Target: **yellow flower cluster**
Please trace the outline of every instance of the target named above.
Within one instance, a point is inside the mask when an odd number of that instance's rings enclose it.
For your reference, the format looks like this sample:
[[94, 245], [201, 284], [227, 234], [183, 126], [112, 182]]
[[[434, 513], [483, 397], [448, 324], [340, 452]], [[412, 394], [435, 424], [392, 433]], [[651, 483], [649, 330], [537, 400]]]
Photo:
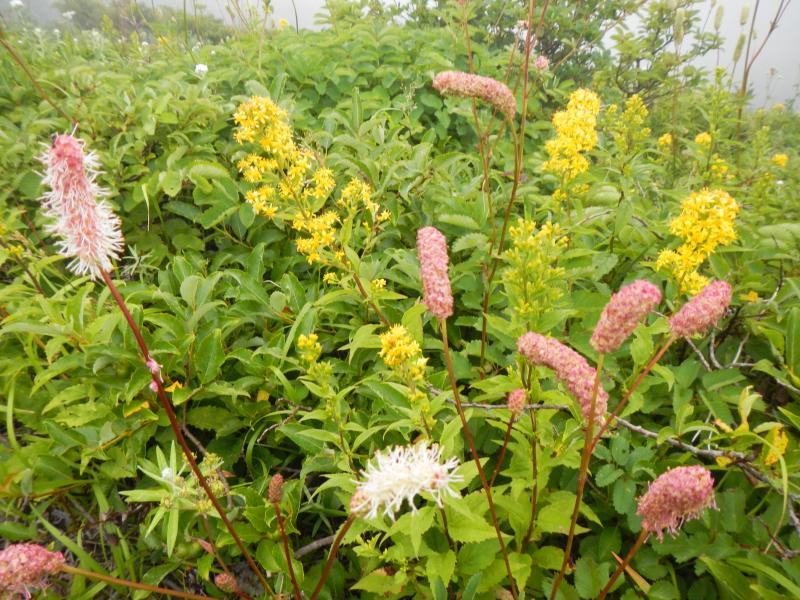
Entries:
[[334, 249], [336, 239], [336, 229], [335, 224], [338, 220], [338, 216], [335, 212], [328, 211], [308, 217], [298, 216], [293, 222], [293, 229], [306, 233], [309, 237], [296, 240], [296, 246], [298, 251], [305, 256], [310, 265], [316, 262], [326, 262], [322, 251]]
[[380, 206], [372, 200], [372, 187], [367, 183], [355, 178], [351, 178], [347, 185], [342, 190], [341, 195], [337, 203], [344, 208], [354, 210], [361, 205], [374, 215]]
[[699, 192], [693, 192], [683, 200], [681, 214], [670, 223], [670, 232], [684, 240], [683, 244], [675, 250], [666, 249], [661, 252], [656, 263], [656, 269], [669, 269], [679, 284], [681, 291], [693, 295], [698, 293], [709, 281], [697, 272], [697, 269], [719, 245], [728, 245], [737, 239], [734, 222], [740, 207], [726, 191], [704, 189]]
[[786, 166], [789, 158], [787, 154], [783, 153], [777, 153], [771, 157], [771, 162], [775, 165], [782, 168]]
[[568, 244], [568, 237], [562, 234], [559, 225], [548, 222], [537, 229], [535, 222], [527, 220], [521, 220], [508, 230], [512, 246], [503, 256], [509, 266], [503, 271], [502, 278], [508, 296], [510, 308], [519, 323], [535, 327], [537, 320], [544, 314], [551, 309], [564, 292], [564, 269], [558, 266], [559, 258]]
[[564, 183], [570, 181], [588, 169], [590, 163], [581, 153], [593, 149], [597, 142], [596, 119], [600, 109], [600, 99], [594, 92], [584, 89], [579, 89], [571, 94], [566, 110], [555, 113], [552, 122], [557, 134], [555, 138], [547, 141], [545, 146], [550, 158], [543, 164], [543, 170], [559, 175]]
[[413, 382], [423, 380], [427, 359], [420, 356], [421, 352], [419, 344], [413, 340], [405, 327], [401, 325], [394, 325], [386, 332], [380, 335], [381, 349], [379, 355], [389, 368], [399, 373], [403, 379]]
[[[625, 155], [636, 149], [636, 146], [649, 137], [651, 132], [649, 128], [645, 127], [644, 123], [649, 113], [641, 98], [638, 94], [634, 94], [626, 102], [624, 111], [619, 115], [617, 105], [610, 106], [606, 112], [609, 130], [619, 153]], [[668, 141], [671, 145], [671, 135]]]
[[288, 113], [266, 97], [254, 96], [239, 106], [233, 117], [238, 127], [234, 135], [238, 144], [255, 143], [266, 156], [250, 153], [236, 164], [246, 182], [261, 186], [248, 192], [244, 198], [251, 204], [255, 213], [270, 218], [278, 214], [277, 197], [283, 202], [289, 218], [298, 210], [310, 210], [308, 202], [324, 203], [335, 187], [333, 173], [328, 169], [321, 167], [314, 169], [314, 154], [308, 150], [299, 148], [293, 138], [293, 131], [289, 121]]
[[707, 132], [702, 132], [697, 134], [694, 140], [696, 144], [701, 145], [710, 145], [712, 141], [711, 135]]
[[729, 166], [726, 161], [716, 154], [714, 154], [709, 165], [709, 171], [712, 179], [719, 180], [730, 178], [729, 171]]
[[768, 437], [768, 441], [773, 445], [770, 448], [764, 461], [765, 465], [771, 465], [777, 463], [781, 457], [785, 454], [788, 444], [789, 439], [782, 426], [778, 426], [770, 431]]
[[659, 147], [663, 148], [667, 148], [673, 146], [673, 137], [671, 133], [667, 132], [658, 138], [657, 143]]
[[316, 334], [312, 333], [307, 335], [300, 335], [298, 338], [297, 347], [300, 352], [300, 356], [303, 361], [309, 363], [315, 362], [320, 356], [322, 349]]

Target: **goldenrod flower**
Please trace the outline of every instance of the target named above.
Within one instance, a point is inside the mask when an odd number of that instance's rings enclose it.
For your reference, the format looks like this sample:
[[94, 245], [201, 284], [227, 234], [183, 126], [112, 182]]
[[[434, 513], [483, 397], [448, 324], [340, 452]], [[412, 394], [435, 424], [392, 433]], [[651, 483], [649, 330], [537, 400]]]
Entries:
[[318, 336], [313, 333], [306, 335], [299, 335], [297, 345], [302, 360], [311, 363], [315, 362], [320, 356], [322, 349], [318, 341]]
[[779, 167], [785, 167], [788, 161], [788, 155], [784, 153], [778, 153], [773, 155], [771, 159], [772, 163]]
[[657, 142], [658, 146], [664, 148], [673, 146], [673, 137], [671, 133], [667, 132], [658, 138]]
[[694, 141], [699, 145], [710, 145], [712, 141], [711, 135], [707, 132], [702, 132], [697, 134]]
[[395, 369], [419, 355], [421, 351], [418, 343], [413, 340], [405, 327], [401, 325], [394, 325], [386, 332], [380, 335], [381, 345], [381, 350], [379, 355], [384, 361], [388, 367]]
[[780, 457], [784, 455], [789, 442], [788, 437], [781, 425], [769, 431], [768, 441], [772, 444], [764, 461], [765, 465], [771, 465], [777, 463]]
[[596, 119], [600, 109], [600, 99], [594, 92], [584, 89], [579, 89], [571, 94], [566, 110], [555, 113], [552, 122], [557, 134], [556, 138], [546, 141], [546, 148], [549, 158], [542, 167], [544, 171], [560, 175], [564, 180], [570, 181], [589, 168], [589, 161], [580, 153], [593, 149], [597, 142]]

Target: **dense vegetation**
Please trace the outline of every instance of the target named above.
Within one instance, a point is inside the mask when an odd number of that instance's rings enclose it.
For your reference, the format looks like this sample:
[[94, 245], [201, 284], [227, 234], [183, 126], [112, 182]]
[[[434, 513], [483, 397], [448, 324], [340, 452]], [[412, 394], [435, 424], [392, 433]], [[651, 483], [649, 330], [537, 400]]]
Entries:
[[[0, 534], [4, 544], [35, 543], [63, 553], [69, 569], [30, 591], [51, 598], [146, 597], [149, 592], [94, 578], [92, 573], [212, 597], [297, 597], [474, 598], [597, 598], [636, 540], [645, 540], [609, 597], [732, 599], [800, 597], [800, 304], [800, 120], [791, 103], [752, 110], [738, 76], [698, 71], [693, 60], [721, 43], [691, 0], [589, 3], [465, 3], [411, 3], [402, 12], [370, 2], [330, 2], [323, 31], [299, 31], [257, 15], [236, 31], [212, 20], [143, 11], [128, 16], [78, 0], [63, 0], [95, 29], [40, 30], [19, 16], [0, 32], [0, 359]], [[52, 136], [72, 133], [97, 155], [100, 183], [121, 220], [126, 249], [108, 278], [72, 273], [41, 204]], [[665, 535], [644, 536], [638, 506], [650, 483], [669, 469], [697, 464], [713, 475], [714, 504]], [[363, 501], [364, 483], [395, 446], [438, 452], [443, 485], [391, 507]], [[622, 346], [600, 354], [593, 334], [611, 295], [637, 279], [654, 284], [660, 299]], [[594, 419], [586, 398], [518, 341], [527, 331], [552, 337], [587, 358], [592, 406], [608, 395], [608, 409]], [[693, 336], [676, 335], [674, 316], [714, 280], [732, 286], [732, 300], [716, 324]], [[446, 236], [453, 315], [423, 291], [419, 262], [439, 238], [416, 238], [429, 225]], [[470, 71], [509, 84], [514, 105], [453, 96], [447, 80], [431, 81], [441, 71]], [[199, 479], [177, 441], [180, 434], [198, 460]], [[238, 537], [236, 541], [203, 487], [210, 488]], [[143, 360], [131, 323], [141, 330], [152, 362]], [[614, 28], [638, 10], [639, 30]], [[112, 294], [118, 289], [132, 315], [129, 324]]]

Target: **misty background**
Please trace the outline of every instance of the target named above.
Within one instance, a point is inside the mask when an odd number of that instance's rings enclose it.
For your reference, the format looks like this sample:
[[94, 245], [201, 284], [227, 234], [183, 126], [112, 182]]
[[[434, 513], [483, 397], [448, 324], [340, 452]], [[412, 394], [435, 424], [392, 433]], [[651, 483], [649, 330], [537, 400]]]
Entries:
[[[753, 107], [766, 107], [795, 98], [800, 94], [800, 42], [797, 38], [800, 31], [800, 2], [790, 3], [779, 25], [755, 63], [750, 74], [750, 86], [754, 95], [752, 103]], [[698, 61], [698, 65], [710, 69], [721, 67], [729, 71], [733, 65], [733, 57], [738, 38], [749, 29], [749, 16], [746, 25], [741, 24], [742, 11], [747, 8], [751, 17], [755, 6], [755, 0], [706, 0], [699, 10], [707, 31], [712, 30], [717, 9], [722, 5], [723, 17], [720, 29], [724, 42], [722, 49], [710, 53]], [[325, 11], [325, 0], [272, 0], [274, 21], [285, 19], [293, 26], [297, 22], [301, 29], [319, 29], [315, 16]], [[51, 0], [21, 0], [36, 20], [47, 26], [55, 26], [63, 19]], [[756, 38], [753, 42], [753, 50], [758, 47], [768, 30], [778, 5], [777, 0], [760, 3], [755, 26]], [[227, 7], [228, 0], [197, 0], [195, 4], [204, 6], [207, 12], [229, 24], [233, 23]], [[145, 0], [144, 4], [182, 9], [185, 0]], [[240, 6], [263, 4], [259, 0], [239, 0]], [[8, 13], [10, 0], [0, 0], [4, 15]], [[743, 58], [737, 66], [734, 78], [740, 80]], [[635, 28], [637, 23], [633, 17], [624, 26]], [[187, 7], [190, 11], [196, 0], [186, 0]]]

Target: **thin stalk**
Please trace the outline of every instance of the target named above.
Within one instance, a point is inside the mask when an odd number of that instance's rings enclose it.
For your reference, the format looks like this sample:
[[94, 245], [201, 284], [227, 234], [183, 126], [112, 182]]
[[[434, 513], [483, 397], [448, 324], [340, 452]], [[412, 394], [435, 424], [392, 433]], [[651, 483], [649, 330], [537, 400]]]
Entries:
[[520, 546], [521, 550], [524, 550], [530, 540], [535, 523], [536, 518], [538, 494], [538, 469], [537, 448], [538, 444], [537, 437], [537, 427], [536, 410], [529, 411], [531, 420], [532, 434], [531, 441], [532, 463], [532, 480], [533, 484], [531, 500], [531, 515], [528, 528]]
[[[450, 536], [446, 514], [443, 506], [438, 506], [443, 525], [444, 532], [448, 541], [449, 546], [454, 552], [457, 551], [457, 545]], [[427, 422], [427, 418], [423, 413], [422, 418], [423, 425], [429, 440], [433, 443], [434, 441], [430, 428]]]
[[272, 503], [276, 514], [282, 541], [285, 556], [290, 576], [296, 599], [298, 600], [302, 600], [302, 595], [299, 588], [294, 571], [292, 563], [291, 554], [281, 512], [280, 507], [278, 502], [274, 501]]
[[391, 324], [374, 301], [369, 297], [358, 275], [353, 270], [352, 274], [354, 281], [361, 295], [371, 306], [384, 326], [389, 327]]
[[201, 595], [155, 586], [145, 584], [101, 574], [68, 565], [63, 565], [59, 570], [66, 573], [98, 580], [132, 589], [144, 590], [153, 593], [161, 594], [180, 598], [206, 600], [212, 598], [209, 596]]
[[316, 587], [310, 596], [310, 600], [316, 600], [324, 585], [328, 577], [340, 545], [343, 538], [355, 520], [355, 515], [350, 515], [341, 528], [334, 541], [322, 573]]
[[636, 541], [622, 562], [617, 568], [601, 591], [597, 600], [604, 600], [613, 585], [624, 570], [626, 570], [632, 560], [648, 537], [648, 532], [643, 529], [639, 535]]
[[592, 442], [591, 447], [592, 452], [604, 433], [620, 413], [625, 404], [632, 394], [638, 387], [646, 376], [660, 359], [675, 339], [671, 336], [662, 348], [656, 352], [645, 368], [625, 395], [602, 425]]
[[[178, 442], [192, 471], [231, 535], [242, 554], [264, 589], [274, 598], [276, 597], [265, 577], [246, 548], [200, 470], [182, 433], [173, 408], [164, 390], [160, 377], [153, 375], [152, 379], [156, 383], [158, 397], [167, 414], [173, 434]], [[151, 358], [146, 344], [138, 327], [128, 309], [124, 300], [108, 274], [105, 270], [101, 270], [101, 275], [125, 318], [136, 340], [146, 363]]]
[[463, 410], [449, 350], [446, 320], [440, 319], [440, 328], [446, 365], [459, 417], [461, 421], [462, 429], [473, 459], [476, 465], [483, 489], [486, 494], [489, 510], [499, 543], [510, 584], [512, 599], [517, 600], [517, 592], [506, 548], [498, 522], [491, 491], [483, 469]]
[[595, 420], [596, 401], [605, 354], [600, 353], [598, 360], [586, 428], [585, 437], [578, 477], [578, 487], [568, 532], [568, 536], [561, 568], [551, 591], [550, 600], [554, 599], [564, 577], [571, 553], [580, 506], [587, 477], [589, 463], [592, 452], [593, 429]]
[[493, 487], [496, 477], [500, 470], [505, 455], [515, 419], [514, 412], [510, 416], [503, 443], [498, 458], [497, 463], [493, 472], [489, 485]]

